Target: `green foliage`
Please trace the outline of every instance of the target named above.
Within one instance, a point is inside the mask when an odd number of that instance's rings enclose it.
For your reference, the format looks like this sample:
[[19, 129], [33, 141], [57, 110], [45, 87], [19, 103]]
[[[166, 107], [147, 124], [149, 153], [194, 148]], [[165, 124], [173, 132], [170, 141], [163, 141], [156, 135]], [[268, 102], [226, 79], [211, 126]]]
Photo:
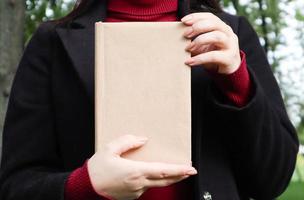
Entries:
[[[303, 41], [304, 35], [304, 11], [297, 9], [296, 12], [295, 17], [298, 21], [298, 30], [297, 28], [298, 36], [298, 40], [303, 50], [304, 48], [304, 39]], [[300, 108], [300, 113], [301, 121], [298, 127], [297, 127], [300, 143], [304, 145], [304, 102], [300, 102], [299, 104]], [[304, 54], [303, 55], [304, 57]]]
[[293, 175], [292, 180], [289, 185], [288, 189], [277, 199], [279, 200], [300, 200], [304, 199], [304, 189], [303, 191], [304, 185], [304, 159], [303, 155], [298, 155], [297, 163], [296, 168]]
[[299, 139], [301, 144], [304, 144], [304, 122], [303, 124], [304, 120], [302, 116], [301, 122], [303, 123], [300, 123], [300, 124], [297, 128]]
[[280, 200], [300, 200], [304, 199], [304, 192], [303, 187], [304, 189], [304, 183], [302, 182], [291, 182], [289, 186], [287, 191], [281, 196], [277, 199]]
[[302, 12], [304, 11], [302, 11], [298, 9], [297, 8], [295, 18], [299, 21], [300, 21], [304, 22], [304, 14]]
[[225, 7], [233, 7], [236, 12], [236, 14], [247, 17], [251, 23], [254, 27], [260, 37], [266, 53], [268, 53], [268, 56], [274, 70], [278, 66], [280, 61], [283, 58], [276, 56], [276, 50], [279, 45], [284, 43], [281, 36], [281, 31], [286, 25], [283, 19], [282, 15], [284, 11], [282, 5], [293, 0], [248, 0], [248, 3], [245, 4], [240, 2], [239, 0], [223, 0], [222, 4]]
[[74, 4], [74, 0], [69, 1], [59, 0], [26, 0], [26, 18], [25, 37], [25, 41], [27, 42], [39, 24], [43, 21], [55, 19], [65, 16], [72, 8]]

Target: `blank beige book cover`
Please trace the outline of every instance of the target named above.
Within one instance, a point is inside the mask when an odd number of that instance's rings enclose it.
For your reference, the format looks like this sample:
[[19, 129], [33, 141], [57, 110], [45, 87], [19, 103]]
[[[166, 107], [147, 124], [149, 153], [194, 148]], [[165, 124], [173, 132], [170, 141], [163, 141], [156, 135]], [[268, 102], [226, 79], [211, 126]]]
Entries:
[[138, 22], [108, 23], [96, 22], [95, 27], [95, 130], [95, 142], [96, 150], [101, 150], [103, 146], [121, 135], [130, 134], [149, 137], [148, 142], [142, 147], [134, 151], [128, 152], [122, 156], [129, 159], [144, 161], [186, 164], [191, 164], [191, 69], [183, 63], [191, 56], [184, 48], [191, 42], [183, 37], [185, 26], [180, 22]]

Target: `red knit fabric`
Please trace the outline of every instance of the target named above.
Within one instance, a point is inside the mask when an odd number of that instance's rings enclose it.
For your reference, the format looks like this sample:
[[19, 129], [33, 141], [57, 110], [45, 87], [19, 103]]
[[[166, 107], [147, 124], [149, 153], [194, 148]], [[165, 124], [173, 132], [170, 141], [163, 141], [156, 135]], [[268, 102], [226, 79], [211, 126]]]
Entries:
[[228, 75], [224, 74], [212, 73], [213, 79], [224, 95], [235, 105], [239, 107], [241, 107], [245, 106], [248, 102], [251, 95], [252, 89], [251, 83], [247, 67], [246, 58], [246, 54], [242, 51], [240, 51], [241, 61], [241, 63], [238, 69], [233, 73]]
[[93, 188], [89, 177], [87, 166], [87, 162], [85, 162], [85, 164], [81, 167], [73, 171], [70, 175], [65, 185], [65, 199], [68, 200], [108, 200], [105, 198], [103, 198], [98, 195]]
[[109, 0], [108, 5], [107, 22], [113, 22], [134, 21], [176, 21], [177, 19], [178, 0], [121, 0]]
[[[109, 0], [108, 5], [108, 10], [106, 22], [140, 21], [178, 21], [177, 12], [178, 0]], [[240, 107], [245, 105], [248, 101], [251, 90], [251, 84], [246, 63], [245, 54], [241, 52], [242, 61], [240, 66], [237, 71], [232, 74], [228, 75], [213, 74], [214, 79], [218, 86], [231, 102]], [[94, 190], [91, 184], [87, 168], [87, 162], [82, 167], [77, 169], [71, 173], [66, 183], [65, 190], [65, 200], [110, 200], [105, 197], [99, 196]], [[146, 191], [138, 200], [153, 200], [157, 199], [168, 200], [178, 200], [193, 199], [192, 194], [193, 194], [191, 185], [185, 180], [167, 187], [157, 188], [152, 188]]]
[[[70, 175], [65, 185], [65, 200], [113, 200], [105, 194], [102, 196], [98, 195], [92, 186], [88, 172], [87, 165], [87, 161], [83, 166], [73, 171]], [[189, 182], [183, 181], [170, 186], [159, 188], [152, 188], [146, 191], [138, 200], [153, 200], [157, 199], [168, 200], [179, 200], [192, 199], [191, 185], [187, 184]]]

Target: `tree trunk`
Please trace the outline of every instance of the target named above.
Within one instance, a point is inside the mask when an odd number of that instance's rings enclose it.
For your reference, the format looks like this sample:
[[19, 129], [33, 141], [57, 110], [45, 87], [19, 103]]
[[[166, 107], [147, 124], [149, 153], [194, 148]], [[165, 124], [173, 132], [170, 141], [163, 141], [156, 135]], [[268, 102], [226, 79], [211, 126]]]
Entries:
[[3, 124], [6, 111], [7, 102], [10, 91], [12, 81], [19, 61], [22, 53], [24, 41], [24, 33], [25, 11], [25, 0], [0, 0], [0, 64], [0, 158], [1, 156], [2, 136]]
[[263, 0], [258, 0], [259, 7], [259, 11], [261, 16], [262, 24], [261, 26], [263, 35], [262, 36], [264, 40], [265, 44], [264, 45], [264, 49], [266, 53], [267, 54], [268, 54], [269, 48], [269, 43], [268, 34], [266, 18], [265, 11], [263, 7]]

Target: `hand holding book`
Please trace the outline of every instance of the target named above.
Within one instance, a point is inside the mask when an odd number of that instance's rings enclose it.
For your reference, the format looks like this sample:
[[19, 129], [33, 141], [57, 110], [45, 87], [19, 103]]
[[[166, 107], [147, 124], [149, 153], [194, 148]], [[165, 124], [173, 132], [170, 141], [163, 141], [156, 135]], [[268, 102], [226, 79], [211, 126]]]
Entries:
[[138, 137], [131, 135], [124, 135], [105, 146], [92, 157], [88, 162], [88, 170], [92, 185], [97, 193], [110, 199], [114, 198], [115, 200], [136, 199], [144, 193], [148, 188], [157, 187], [164, 187], [180, 181], [187, 178], [191, 175], [195, 175], [197, 172], [194, 168], [188, 165], [164, 164], [166, 163], [134, 161], [120, 157], [122, 154], [131, 150], [137, 149], [143, 146], [147, 142], [147, 138], [143, 137]]
[[221, 74], [230, 74], [236, 71], [240, 65], [241, 62], [239, 46], [238, 42], [238, 38], [230, 26], [229, 26], [215, 15], [211, 13], [192, 13], [182, 18], [182, 22], [188, 27], [184, 34], [188, 38], [195, 38], [186, 48], [187, 51], [191, 52], [192, 57], [186, 61], [186, 64], [193, 66], [202, 65], [209, 70], [211, 70]]

